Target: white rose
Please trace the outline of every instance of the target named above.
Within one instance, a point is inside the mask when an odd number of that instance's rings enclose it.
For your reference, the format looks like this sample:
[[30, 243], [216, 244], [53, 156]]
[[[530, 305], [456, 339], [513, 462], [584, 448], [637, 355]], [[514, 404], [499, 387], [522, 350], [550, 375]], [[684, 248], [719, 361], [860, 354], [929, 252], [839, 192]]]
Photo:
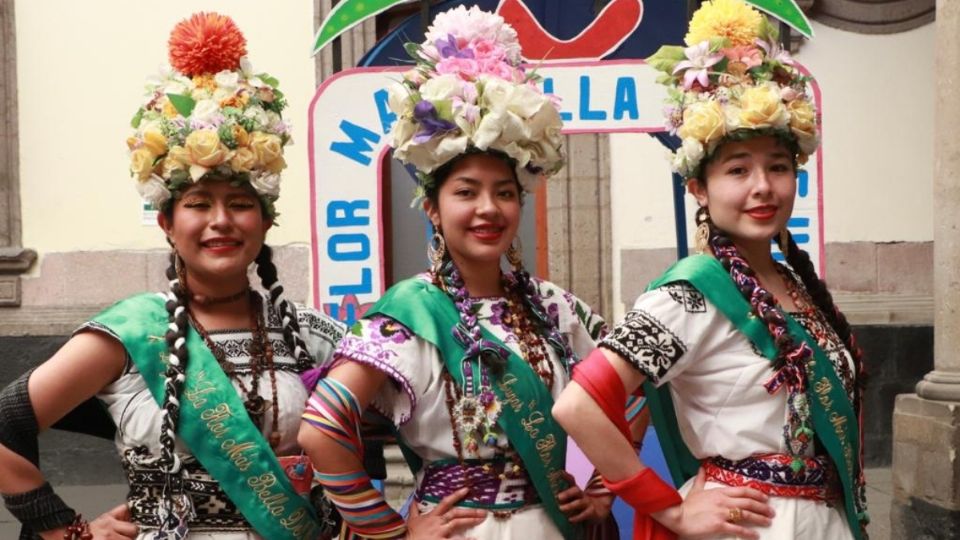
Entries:
[[465, 152], [469, 139], [465, 134], [458, 137], [436, 137], [423, 144], [415, 144], [410, 141], [394, 150], [394, 156], [403, 162], [412, 164], [421, 171], [428, 174], [444, 163], [456, 156]]
[[281, 175], [277, 174], [263, 174], [251, 179], [250, 183], [257, 193], [272, 199], [276, 199], [279, 195]]
[[498, 111], [506, 108], [513, 90], [513, 85], [497, 77], [481, 77], [481, 83], [483, 91], [479, 101], [482, 106], [493, 111]]
[[409, 118], [400, 118], [394, 124], [391, 131], [392, 141], [391, 145], [395, 148], [398, 148], [408, 142], [414, 135], [417, 129], [417, 124]]
[[160, 208], [171, 196], [171, 194], [162, 178], [154, 173], [150, 178], [143, 182], [137, 182], [136, 187], [141, 197], [154, 205], [155, 207]]
[[217, 101], [210, 99], [204, 99], [197, 102], [189, 118], [194, 121], [203, 123], [210, 122], [213, 117], [221, 111]]
[[412, 115], [414, 105], [410, 89], [401, 83], [393, 83], [388, 88], [388, 105], [391, 111], [400, 117]]
[[705, 151], [703, 144], [695, 138], [690, 137], [683, 140], [682, 145], [682, 151], [685, 155], [688, 161], [692, 163], [698, 163], [703, 158]]
[[218, 86], [228, 90], [235, 90], [239, 85], [239, 74], [233, 71], [224, 70], [219, 72], [214, 76], [214, 80]]
[[422, 99], [434, 102], [442, 100], [450, 99], [461, 94], [461, 83], [457, 76], [452, 74], [447, 74], [430, 79], [419, 88]]
[[510, 110], [524, 117], [531, 117], [540, 110], [547, 101], [545, 97], [536, 90], [526, 85], [506, 83], [513, 87], [509, 95], [509, 99], [507, 106]]
[[496, 111], [490, 111], [482, 118], [473, 135], [474, 145], [481, 150], [486, 150], [492, 143], [498, 139], [502, 131], [502, 126], [505, 121], [504, 117], [509, 113]]

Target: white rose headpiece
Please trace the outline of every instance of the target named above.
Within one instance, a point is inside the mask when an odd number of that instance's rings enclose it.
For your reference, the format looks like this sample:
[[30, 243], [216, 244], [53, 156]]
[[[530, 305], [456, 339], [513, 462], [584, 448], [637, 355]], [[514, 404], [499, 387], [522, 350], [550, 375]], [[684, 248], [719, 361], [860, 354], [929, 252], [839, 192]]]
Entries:
[[478, 9], [461, 6], [438, 15], [429, 29], [422, 44], [408, 44], [407, 49], [418, 65], [402, 75], [403, 79], [390, 87], [389, 107], [398, 117], [390, 132], [395, 158], [418, 169], [421, 191], [433, 182], [432, 172], [453, 158], [470, 150], [498, 150], [516, 161], [517, 177], [525, 191], [532, 191], [540, 178], [556, 173], [564, 164], [561, 130], [562, 125], [557, 102], [542, 92], [534, 75], [527, 73], [521, 65], [520, 48], [515, 30], [499, 16]]
[[127, 140], [131, 162], [130, 169], [141, 195], [160, 209], [177, 192], [211, 174], [249, 183], [259, 196], [268, 215], [276, 218], [274, 203], [279, 195], [280, 172], [286, 167], [282, 148], [290, 142], [290, 126], [280, 117], [286, 103], [275, 79], [264, 73], [255, 73], [246, 58], [246, 40], [231, 18], [215, 13], [199, 13], [177, 24], [168, 41], [170, 65], [148, 81], [145, 99], [131, 123], [135, 131]]
[[708, 0], [694, 13], [685, 40], [687, 47], [665, 45], [646, 61], [664, 74], [657, 81], [669, 87], [665, 112], [667, 127], [681, 139], [681, 146], [672, 156], [673, 170], [685, 178], [698, 176], [703, 159], [710, 157], [722, 141], [743, 139], [759, 135], [773, 135], [786, 141], [797, 150], [797, 163], [803, 164], [819, 145], [818, 118], [807, 84], [809, 78], [799, 71], [789, 53], [780, 47], [776, 28], [759, 12], [740, 0]]

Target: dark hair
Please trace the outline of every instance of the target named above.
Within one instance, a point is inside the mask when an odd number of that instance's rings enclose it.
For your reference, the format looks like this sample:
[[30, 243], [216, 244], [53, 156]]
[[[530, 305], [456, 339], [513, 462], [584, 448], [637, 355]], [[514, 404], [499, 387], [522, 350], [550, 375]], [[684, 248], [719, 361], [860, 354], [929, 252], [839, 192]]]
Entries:
[[424, 195], [432, 204], [436, 205], [438, 201], [438, 196], [440, 188], [449, 177], [455, 167], [467, 157], [475, 155], [487, 155], [502, 160], [507, 166], [511, 172], [511, 176], [516, 181], [521, 203], [523, 202], [523, 191], [516, 174], [517, 161], [504, 152], [495, 149], [481, 150], [474, 147], [469, 147], [466, 151], [454, 157], [433, 171], [429, 176], [431, 181], [421, 183], [424, 185]]

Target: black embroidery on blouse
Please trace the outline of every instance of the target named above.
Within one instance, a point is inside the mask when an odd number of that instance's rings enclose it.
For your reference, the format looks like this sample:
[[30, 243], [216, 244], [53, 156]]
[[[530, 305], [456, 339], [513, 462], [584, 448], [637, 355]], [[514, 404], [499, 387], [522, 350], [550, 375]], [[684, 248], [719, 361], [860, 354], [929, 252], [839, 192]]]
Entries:
[[687, 350], [684, 343], [662, 323], [647, 312], [640, 310], [634, 310], [627, 313], [625, 320], [613, 328], [609, 335], [600, 342], [599, 346], [617, 352], [656, 384]]
[[667, 292], [670, 298], [682, 306], [687, 313], [706, 313], [706, 302], [702, 293], [686, 282], [678, 282], [666, 285], [661, 289]]

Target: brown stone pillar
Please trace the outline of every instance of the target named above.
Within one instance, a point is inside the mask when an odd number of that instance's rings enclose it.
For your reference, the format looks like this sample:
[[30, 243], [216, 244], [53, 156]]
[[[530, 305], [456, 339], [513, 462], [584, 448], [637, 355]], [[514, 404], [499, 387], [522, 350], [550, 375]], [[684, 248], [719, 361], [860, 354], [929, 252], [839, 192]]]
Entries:
[[893, 418], [894, 441], [893, 468], [894, 496], [891, 511], [891, 532], [893, 538], [943, 539], [960, 537], [960, 447], [960, 74], [960, 0], [938, 0], [936, 18], [936, 64], [937, 80], [935, 126], [934, 209], [934, 296], [935, 326], [934, 369], [916, 387], [917, 394], [898, 395]]

